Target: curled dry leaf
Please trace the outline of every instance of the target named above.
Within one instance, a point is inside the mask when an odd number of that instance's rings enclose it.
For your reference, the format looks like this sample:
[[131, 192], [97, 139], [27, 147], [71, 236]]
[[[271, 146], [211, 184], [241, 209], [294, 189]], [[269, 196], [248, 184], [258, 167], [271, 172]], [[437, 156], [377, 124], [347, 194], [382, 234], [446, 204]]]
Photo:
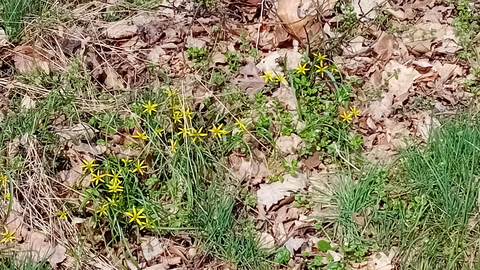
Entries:
[[273, 92], [272, 97], [273, 98], [277, 98], [281, 105], [290, 111], [295, 111], [296, 109], [295, 99], [294, 98], [291, 87], [281, 84], [279, 88]]
[[316, 10], [314, 1], [308, 0], [278, 0], [277, 14], [279, 18], [283, 23], [287, 32], [291, 35], [300, 39], [305, 39], [307, 36], [306, 29], [307, 31], [309, 26], [311, 26], [316, 15]]
[[137, 34], [138, 30], [138, 26], [129, 21], [125, 20], [124, 20], [112, 23], [106, 25], [106, 34], [108, 38], [117, 39], [129, 38]]
[[308, 181], [303, 174], [297, 174], [294, 176], [288, 174], [283, 176], [285, 181], [281, 182], [276, 182], [269, 184], [261, 184], [260, 188], [257, 192], [258, 202], [266, 206], [267, 210], [274, 204], [275, 204], [286, 196], [289, 196], [291, 192], [297, 191], [306, 187], [308, 183]]

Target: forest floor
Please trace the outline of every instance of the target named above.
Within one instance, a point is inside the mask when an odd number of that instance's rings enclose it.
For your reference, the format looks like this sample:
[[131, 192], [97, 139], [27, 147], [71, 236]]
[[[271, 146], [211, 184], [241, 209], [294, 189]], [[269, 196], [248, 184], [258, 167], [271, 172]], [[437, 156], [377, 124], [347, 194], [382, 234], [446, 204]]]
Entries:
[[69, 0], [2, 0], [0, 6], [0, 269], [217, 269], [376, 270], [405, 269], [480, 269], [480, 177], [480, 122], [478, 118], [480, 81], [480, 2], [473, 0], [356, 0], [352, 2], [341, 0], [109, 0], [105, 1]]

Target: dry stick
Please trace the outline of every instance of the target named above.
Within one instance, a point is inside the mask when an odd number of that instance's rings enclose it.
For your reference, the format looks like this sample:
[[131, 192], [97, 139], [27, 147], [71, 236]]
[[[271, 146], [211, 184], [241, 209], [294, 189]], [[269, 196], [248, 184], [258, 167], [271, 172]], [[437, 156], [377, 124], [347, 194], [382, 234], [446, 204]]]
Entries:
[[266, 0], [262, 0], [261, 5], [260, 21], [259, 24], [257, 32], [257, 36], [256, 47], [257, 53], [258, 51], [258, 47], [260, 36], [260, 29], [263, 23], [263, 17], [264, 1]]

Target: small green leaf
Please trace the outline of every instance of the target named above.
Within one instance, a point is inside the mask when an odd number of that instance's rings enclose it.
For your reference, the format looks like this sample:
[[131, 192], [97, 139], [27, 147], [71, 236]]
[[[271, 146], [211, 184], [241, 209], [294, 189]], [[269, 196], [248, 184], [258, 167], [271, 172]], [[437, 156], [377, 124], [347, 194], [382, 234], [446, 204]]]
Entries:
[[327, 252], [329, 250], [333, 250], [331, 246], [328, 242], [324, 240], [320, 240], [317, 244], [318, 249], [323, 252]]
[[290, 252], [287, 248], [283, 247], [279, 249], [278, 249], [274, 259], [274, 261], [281, 264], [286, 263], [289, 261], [290, 257]]
[[326, 257], [328, 262], [333, 262], [334, 260], [333, 256], [329, 253], [328, 255], [327, 253], [327, 257]]

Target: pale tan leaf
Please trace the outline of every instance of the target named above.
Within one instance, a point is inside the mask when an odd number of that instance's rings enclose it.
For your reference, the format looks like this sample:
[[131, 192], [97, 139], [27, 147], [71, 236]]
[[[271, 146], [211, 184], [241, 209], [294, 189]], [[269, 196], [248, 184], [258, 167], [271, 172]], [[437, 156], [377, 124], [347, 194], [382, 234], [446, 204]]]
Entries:
[[141, 246], [142, 252], [144, 257], [147, 262], [149, 262], [162, 254], [165, 250], [165, 244], [159, 239], [155, 237], [143, 237], [142, 239]]
[[291, 135], [287, 136], [282, 136], [276, 139], [275, 146], [279, 149], [285, 154], [294, 154], [297, 149], [299, 148], [301, 143], [302, 143], [302, 139], [297, 135], [293, 133]]
[[297, 174], [294, 176], [288, 174], [283, 176], [285, 181], [281, 182], [276, 182], [269, 184], [261, 184], [260, 188], [257, 192], [258, 202], [261, 204], [265, 205], [268, 210], [271, 206], [290, 194], [290, 192], [294, 192], [307, 187], [308, 181], [303, 174]]

